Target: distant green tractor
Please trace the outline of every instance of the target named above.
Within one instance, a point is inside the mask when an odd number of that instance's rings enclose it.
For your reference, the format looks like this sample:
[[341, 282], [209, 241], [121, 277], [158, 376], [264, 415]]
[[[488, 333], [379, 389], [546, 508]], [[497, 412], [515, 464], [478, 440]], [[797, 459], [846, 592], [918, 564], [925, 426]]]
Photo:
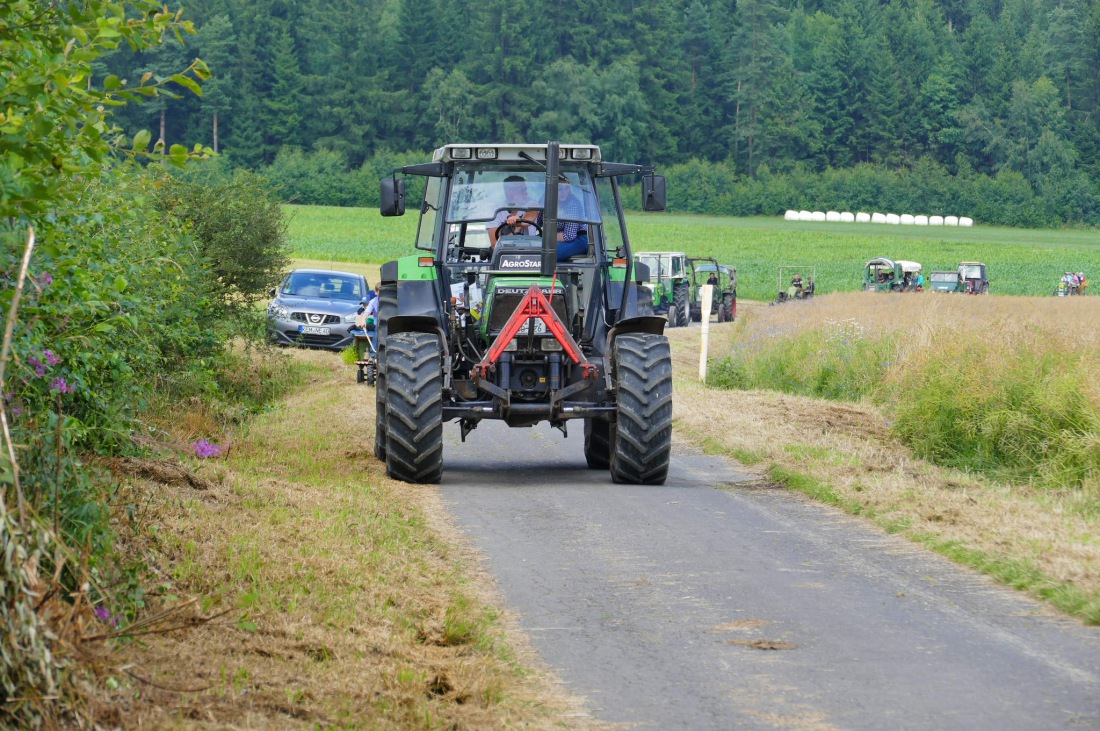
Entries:
[[691, 318], [691, 303], [695, 286], [693, 271], [690, 260], [684, 252], [652, 252], [637, 252], [636, 262], [647, 266], [649, 271], [648, 287], [652, 293], [653, 301], [653, 313], [666, 316], [670, 327], [688, 326]]
[[962, 262], [955, 271], [933, 271], [930, 275], [930, 288], [935, 292], [979, 294], [987, 294], [990, 286], [986, 265], [979, 262]]
[[[669, 252], [649, 251], [636, 254], [636, 262], [647, 266], [650, 274], [647, 286], [653, 293], [654, 314], [663, 314], [667, 316], [670, 327], [687, 326], [690, 322], [700, 322], [702, 318], [702, 286], [709, 283], [716, 287], [712, 297], [711, 314], [717, 315], [719, 322], [732, 321], [736, 314], [737, 271], [735, 267], [719, 264], [716, 259], [708, 257], [689, 257], [683, 252]], [[710, 282], [712, 273], [716, 282]]]

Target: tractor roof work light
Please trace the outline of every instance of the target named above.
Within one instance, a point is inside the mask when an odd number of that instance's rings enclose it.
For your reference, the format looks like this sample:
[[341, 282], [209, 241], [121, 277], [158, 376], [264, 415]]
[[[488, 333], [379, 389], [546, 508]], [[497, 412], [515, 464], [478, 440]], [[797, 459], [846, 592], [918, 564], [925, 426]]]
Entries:
[[452, 159], [471, 159], [472, 155], [472, 150], [468, 147], [462, 147], [458, 148], [450, 148], [450, 155]]

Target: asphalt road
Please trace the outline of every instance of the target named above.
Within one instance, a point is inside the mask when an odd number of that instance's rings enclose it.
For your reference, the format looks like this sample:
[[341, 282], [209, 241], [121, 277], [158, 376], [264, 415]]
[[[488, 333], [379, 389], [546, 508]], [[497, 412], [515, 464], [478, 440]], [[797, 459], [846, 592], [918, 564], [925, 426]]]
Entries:
[[443, 498], [464, 531], [486, 555], [491, 572], [541, 655], [600, 720], [643, 729], [991, 729], [1100, 729], [1100, 631], [1050, 614], [1040, 604], [861, 521], [778, 488], [755, 485], [731, 463], [712, 457], [676, 453], [666, 486], [614, 486], [606, 472], [586, 469], [579, 421], [567, 440], [544, 424], [531, 429], [510, 429], [497, 422], [485, 422], [461, 445], [457, 425], [446, 425]]

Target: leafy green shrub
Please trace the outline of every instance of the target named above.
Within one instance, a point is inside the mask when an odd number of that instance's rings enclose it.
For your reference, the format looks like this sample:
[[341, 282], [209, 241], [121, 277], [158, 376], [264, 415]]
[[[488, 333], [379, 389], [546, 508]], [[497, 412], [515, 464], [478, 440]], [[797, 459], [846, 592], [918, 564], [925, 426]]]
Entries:
[[261, 176], [246, 170], [237, 170], [230, 181], [211, 184], [194, 183], [164, 174], [158, 175], [155, 184], [157, 206], [180, 222], [187, 233], [193, 236], [204, 264], [216, 282], [213, 299], [221, 314], [238, 318], [253, 310], [253, 305], [278, 283], [289, 262], [289, 247], [286, 222], [281, 205], [267, 193], [266, 182]]

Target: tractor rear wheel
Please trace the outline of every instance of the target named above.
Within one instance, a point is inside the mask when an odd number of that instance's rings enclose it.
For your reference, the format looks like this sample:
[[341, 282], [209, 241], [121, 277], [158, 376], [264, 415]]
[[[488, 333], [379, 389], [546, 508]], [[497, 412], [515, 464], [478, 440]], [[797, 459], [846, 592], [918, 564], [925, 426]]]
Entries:
[[610, 425], [608, 421], [597, 419], [584, 419], [584, 452], [587, 463], [590, 469], [607, 469], [610, 465]]
[[388, 474], [399, 480], [416, 483], [433, 483], [439, 481], [442, 474], [443, 452], [442, 425], [442, 372], [440, 358], [441, 349], [437, 335], [411, 332], [387, 336], [385, 362], [386, 414], [386, 461]]
[[612, 363], [617, 390], [617, 420], [610, 430], [610, 472], [615, 483], [663, 484], [667, 477], [671, 451], [672, 423], [672, 368], [669, 344], [666, 336], [631, 332], [615, 338], [612, 351]]
[[679, 282], [674, 287], [674, 295], [672, 307], [675, 312], [676, 323], [672, 326], [688, 326], [691, 320], [690, 303], [690, 289], [687, 282]]

